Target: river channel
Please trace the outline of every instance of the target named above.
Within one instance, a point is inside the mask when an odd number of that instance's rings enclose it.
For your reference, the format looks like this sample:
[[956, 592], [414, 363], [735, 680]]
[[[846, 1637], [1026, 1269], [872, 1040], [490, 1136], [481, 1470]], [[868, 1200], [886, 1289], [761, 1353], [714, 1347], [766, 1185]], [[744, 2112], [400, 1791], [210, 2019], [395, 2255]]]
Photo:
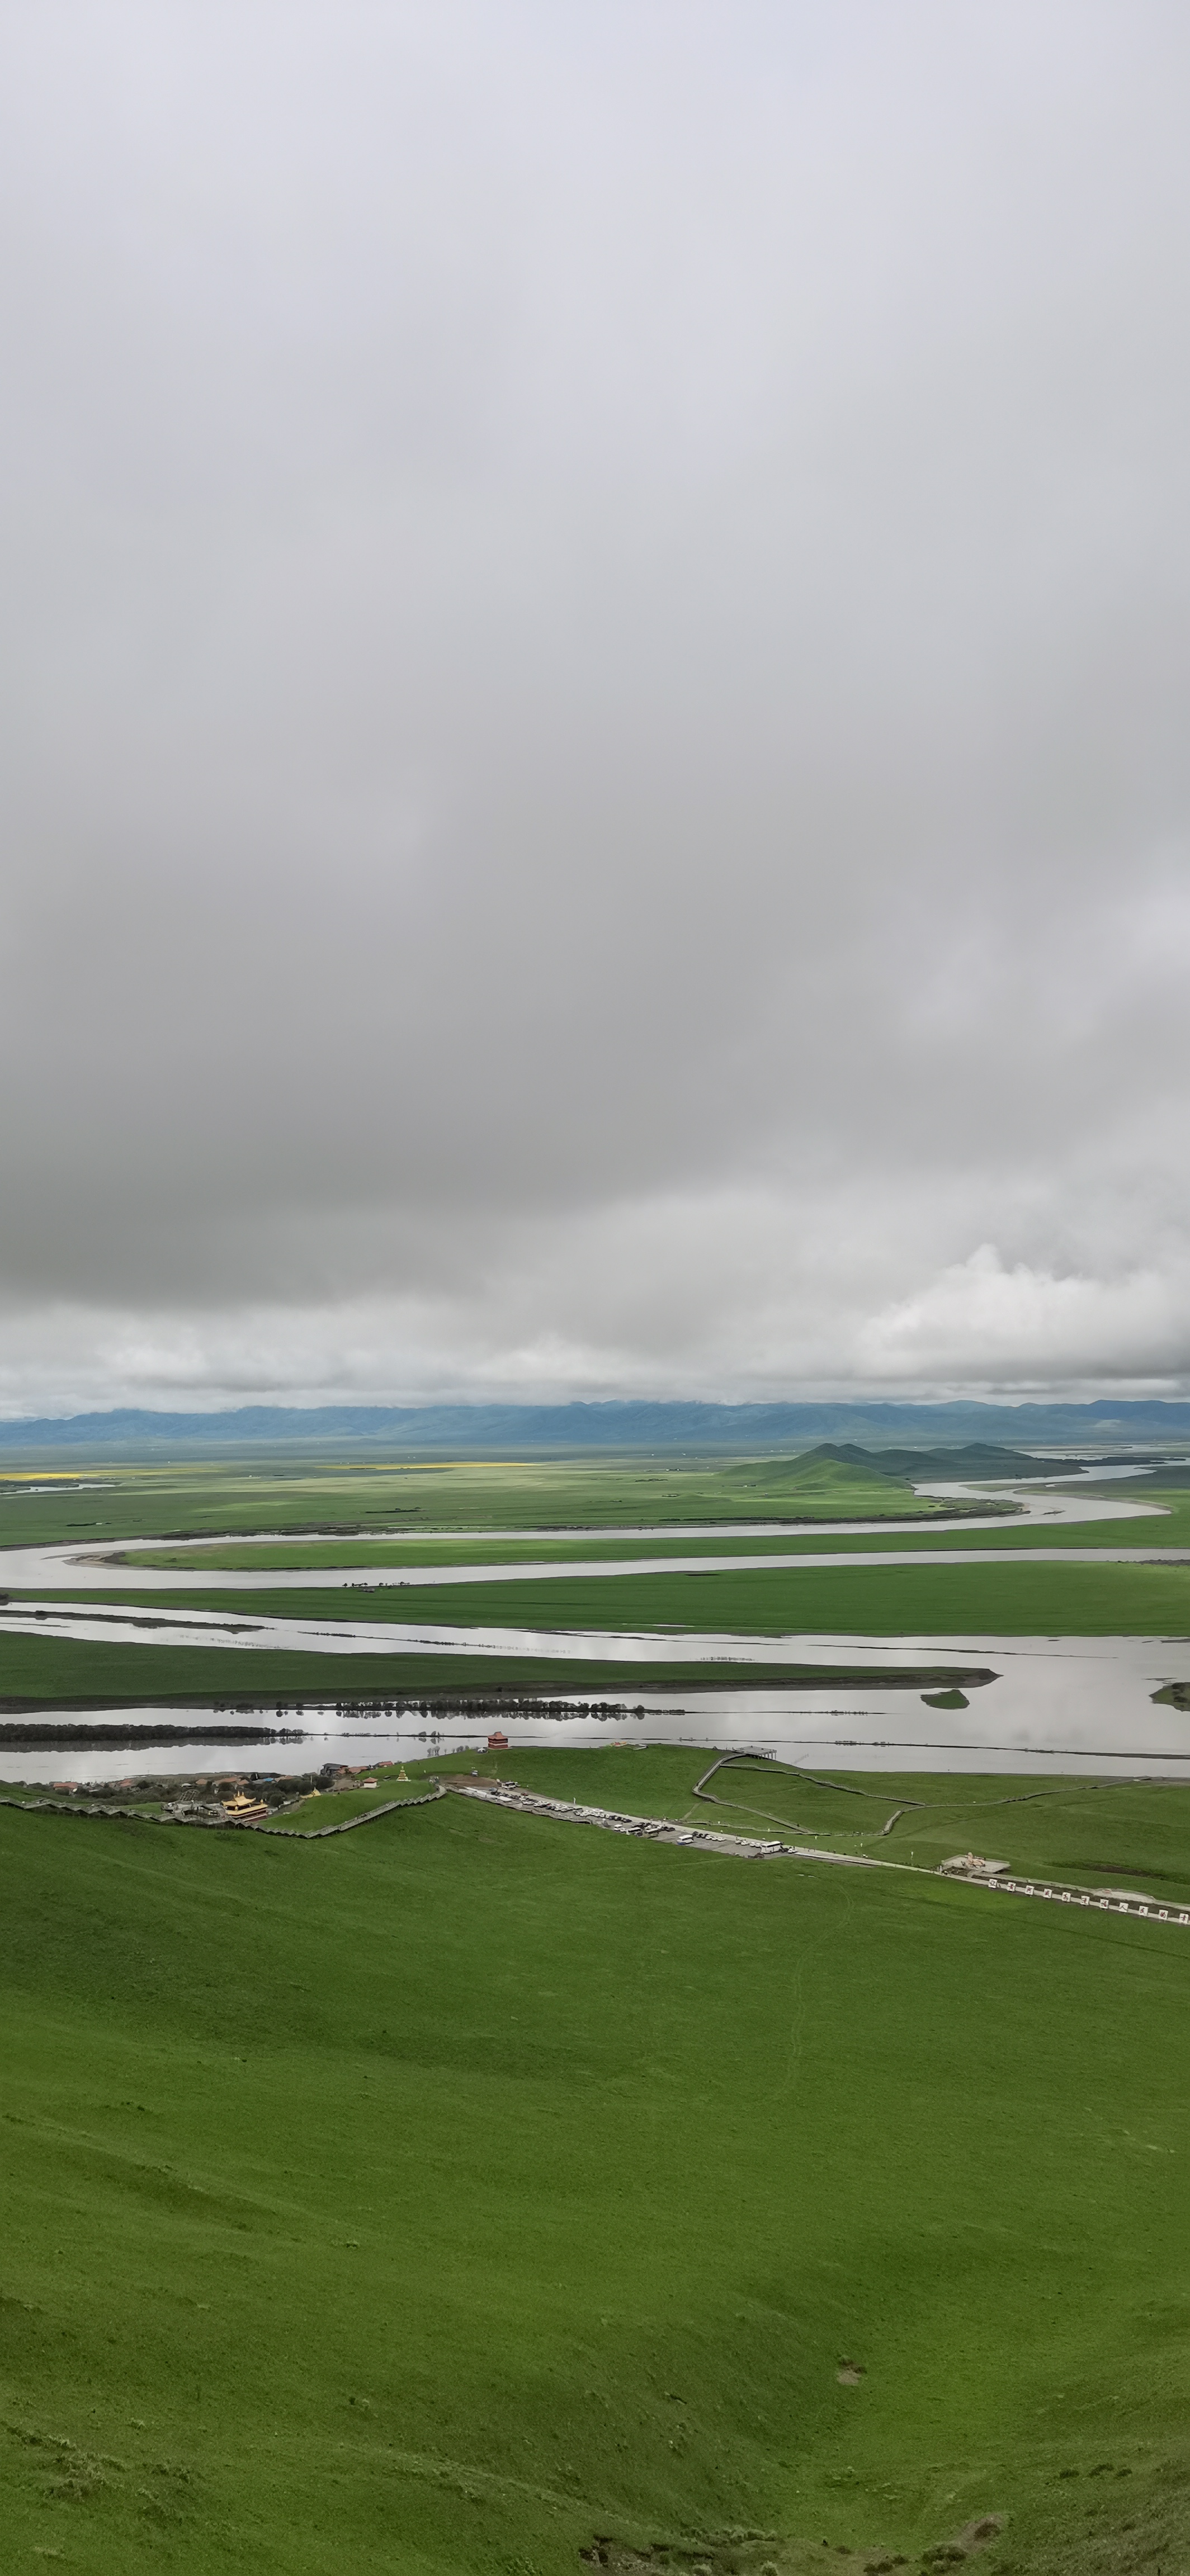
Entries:
[[[4, 1550], [6, 1585], [69, 1587], [81, 1599], [40, 1609], [38, 1633], [94, 1640], [259, 1648], [342, 1654], [402, 1652], [540, 1655], [557, 1663], [557, 1696], [567, 1708], [509, 1714], [510, 1744], [672, 1741], [726, 1748], [751, 1745], [796, 1761], [828, 1760], [833, 1768], [1146, 1773], [1190, 1779], [1190, 1717], [1152, 1698], [1168, 1682], [1190, 1683], [1190, 1640], [909, 1635], [880, 1639], [798, 1632], [782, 1638], [693, 1632], [551, 1631], [366, 1621], [279, 1619], [190, 1608], [152, 1613], [148, 1627], [118, 1606], [86, 1602], [89, 1592], [299, 1589], [480, 1583], [755, 1567], [796, 1568], [856, 1563], [852, 1550], [805, 1547], [812, 1529], [779, 1524], [599, 1531], [599, 1537], [666, 1541], [657, 1556], [490, 1565], [317, 1568], [250, 1571], [162, 1570], [129, 1562], [163, 1541], [122, 1541], [118, 1562], [100, 1545]], [[211, 1703], [221, 1740], [148, 1748], [155, 1725], [201, 1724], [202, 1710], [139, 1706], [103, 1712], [104, 1725], [128, 1725], [126, 1745], [36, 1751], [0, 1742], [0, 1777], [67, 1776], [99, 1781], [127, 1776], [130, 1751], [155, 1770], [308, 1768], [326, 1761], [401, 1758], [486, 1744], [486, 1720], [401, 1698], [364, 1705], [305, 1701], [300, 1711], [269, 1700], [250, 1712], [238, 1693], [235, 1714]], [[734, 1678], [722, 1688], [593, 1699], [566, 1690], [567, 1662], [618, 1661], [845, 1664], [864, 1677], [849, 1686], [747, 1689]], [[1002, 1532], [1026, 1522], [1161, 1521], [1159, 1507], [1071, 1490], [1000, 1488], [1019, 1507], [1013, 1519], [964, 1520], [963, 1528]], [[946, 1547], [943, 1527], [932, 1545], [863, 1552], [862, 1564], [1127, 1561], [1134, 1549]], [[927, 1664], [971, 1669], [966, 1708], [939, 1711], [915, 1689], [889, 1685], [893, 1670]], [[920, 1522], [832, 1524], [829, 1536], [927, 1537]], [[223, 1730], [237, 1722], [291, 1736], [290, 1743], [229, 1742]], [[745, 1553], [740, 1538], [798, 1536], [798, 1552]], [[734, 1539], [731, 1554], [680, 1555], [681, 1539]], [[0, 1629], [28, 1634], [34, 1606], [0, 1608]], [[524, 1530], [498, 1536], [552, 1544], [581, 1534]], [[1144, 1557], [1185, 1562], [1188, 1551], [1160, 1547], [1157, 1529]], [[977, 1487], [933, 1487], [940, 1499], [983, 1499]], [[195, 1543], [211, 1547], [250, 1544], [237, 1536]], [[75, 1713], [39, 1709], [41, 1725]], [[455, 1533], [481, 1542], [495, 1532]]]

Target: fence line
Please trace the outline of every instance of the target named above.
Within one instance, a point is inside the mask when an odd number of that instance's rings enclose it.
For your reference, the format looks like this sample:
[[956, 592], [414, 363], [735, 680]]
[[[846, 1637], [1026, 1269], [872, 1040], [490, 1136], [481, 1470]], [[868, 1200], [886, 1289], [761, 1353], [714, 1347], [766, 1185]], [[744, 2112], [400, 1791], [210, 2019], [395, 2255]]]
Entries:
[[1088, 1892], [1052, 1884], [1001, 1877], [982, 1879], [966, 1878], [959, 1882], [956, 1873], [956, 1882], [1029, 1897], [1075, 1905], [1088, 1910], [1097, 1910], [1190, 1927], [1190, 1908], [1158, 1906], [1154, 1901]]

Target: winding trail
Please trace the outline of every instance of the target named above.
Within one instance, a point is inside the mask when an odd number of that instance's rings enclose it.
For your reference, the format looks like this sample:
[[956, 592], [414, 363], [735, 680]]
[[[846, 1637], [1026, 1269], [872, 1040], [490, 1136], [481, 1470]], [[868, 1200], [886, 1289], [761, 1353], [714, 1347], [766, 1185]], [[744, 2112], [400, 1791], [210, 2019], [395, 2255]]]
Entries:
[[174, 1829], [262, 1834], [295, 1843], [336, 1838], [410, 1808], [423, 1808], [449, 1794], [545, 1821], [577, 1824], [708, 1856], [754, 1861], [788, 1859], [850, 1869], [891, 1871], [980, 1890], [1073, 1905], [1081, 1909], [1190, 1929], [1190, 1907], [1166, 1907], [1142, 1898], [1103, 1894], [1039, 1878], [976, 1878], [815, 1846], [748, 1837], [536, 1795], [509, 1784], [454, 1778], [437, 1781], [422, 1797], [384, 1802], [362, 1814], [327, 1827], [296, 1829], [248, 1821], [146, 1816], [142, 1810], [108, 1802], [91, 1803], [51, 1798], [24, 1800], [0, 1795], [0, 1805], [24, 1813], [46, 1813], [103, 1820], [130, 1820]]
[[1190, 1908], [1164, 1907], [1143, 1898], [1105, 1895], [1043, 1878], [967, 1878], [915, 1865], [780, 1841], [761, 1841], [588, 1806], [541, 1798], [508, 1786], [455, 1780], [448, 1784], [459, 1794], [511, 1811], [580, 1823], [710, 1854], [749, 1859], [793, 1859], [862, 1870], [883, 1870], [969, 1888], [1053, 1901], [1087, 1910], [1190, 1928]]

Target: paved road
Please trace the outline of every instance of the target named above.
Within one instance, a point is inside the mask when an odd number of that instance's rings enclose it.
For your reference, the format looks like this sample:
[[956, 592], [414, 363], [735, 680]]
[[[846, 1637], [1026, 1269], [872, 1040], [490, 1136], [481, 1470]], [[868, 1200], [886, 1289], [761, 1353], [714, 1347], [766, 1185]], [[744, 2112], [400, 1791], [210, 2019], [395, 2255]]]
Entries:
[[[936, 1877], [945, 1874], [899, 1863], [773, 1840], [765, 1841], [536, 1796], [510, 1786], [455, 1780], [444, 1783], [461, 1795], [512, 1811], [577, 1823], [730, 1857], [761, 1859], [790, 1857], [842, 1867], [894, 1870], [902, 1874]], [[964, 1877], [947, 1871], [947, 1883], [1029, 1897], [1156, 1922], [1190, 1927], [1190, 1908], [1161, 1907], [1154, 1901], [1096, 1894], [1041, 1879]]]
[[283, 1835], [286, 1840], [306, 1842], [339, 1836], [401, 1811], [435, 1802], [449, 1790], [473, 1801], [554, 1822], [573, 1823], [718, 1857], [763, 1860], [791, 1857], [828, 1866], [947, 1878], [948, 1884], [1044, 1900], [1158, 1923], [1190, 1927], [1190, 1908], [1162, 1907], [1146, 1899], [1099, 1895], [1039, 1879], [977, 1878], [776, 1840], [763, 1840], [531, 1794], [515, 1787], [453, 1777], [436, 1783], [422, 1797], [388, 1802], [332, 1826], [303, 1831], [229, 1819], [224, 1827], [193, 1818], [145, 1818], [141, 1810], [111, 1803], [47, 1798], [26, 1801], [0, 1795], [0, 1805], [26, 1813], [49, 1812], [98, 1820], [121, 1818], [202, 1829]]
[[462, 1795], [510, 1811], [561, 1821], [580, 1823], [622, 1834], [725, 1856], [752, 1859], [792, 1856], [848, 1867], [873, 1868], [885, 1865], [863, 1857], [772, 1840], [737, 1835], [708, 1828], [694, 1828], [668, 1820], [643, 1817], [621, 1811], [611, 1811], [573, 1801], [554, 1800], [507, 1785], [494, 1786], [452, 1778], [443, 1784]]

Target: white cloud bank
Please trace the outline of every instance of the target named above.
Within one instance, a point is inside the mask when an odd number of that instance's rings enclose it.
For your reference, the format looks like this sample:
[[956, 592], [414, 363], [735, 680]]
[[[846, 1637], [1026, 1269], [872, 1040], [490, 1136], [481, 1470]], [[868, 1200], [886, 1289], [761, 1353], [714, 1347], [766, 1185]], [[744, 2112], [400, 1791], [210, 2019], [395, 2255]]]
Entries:
[[856, 1336], [856, 1364], [875, 1381], [906, 1380], [915, 1387], [944, 1384], [967, 1387], [979, 1375], [989, 1390], [1102, 1385], [1103, 1380], [1138, 1394], [1180, 1391], [1190, 1370], [1190, 1270], [1183, 1261], [1176, 1276], [1143, 1270], [1115, 1282], [1036, 1271], [1022, 1262], [1007, 1268], [992, 1245], [983, 1245], [964, 1262], [953, 1264], [923, 1289], [874, 1316]]
[[[1179, 1394], [1190, 1382], [1190, 1275], [1141, 1272], [1113, 1282], [1006, 1265], [991, 1245], [944, 1269], [905, 1297], [865, 1314], [863, 1285], [883, 1264], [844, 1229], [830, 1255], [790, 1243], [788, 1210], [734, 1200], [712, 1211], [700, 1204], [595, 1219], [566, 1233], [564, 1262], [544, 1246], [540, 1266], [476, 1281], [471, 1292], [419, 1297], [353, 1296], [320, 1306], [273, 1302], [190, 1315], [40, 1306], [7, 1319], [0, 1413], [67, 1412], [113, 1403], [198, 1411], [251, 1402], [506, 1400], [544, 1401], [622, 1395], [771, 1400], [797, 1396], [874, 1394], [1000, 1397]], [[730, 1231], [735, 1257], [713, 1261], [717, 1226]]]

